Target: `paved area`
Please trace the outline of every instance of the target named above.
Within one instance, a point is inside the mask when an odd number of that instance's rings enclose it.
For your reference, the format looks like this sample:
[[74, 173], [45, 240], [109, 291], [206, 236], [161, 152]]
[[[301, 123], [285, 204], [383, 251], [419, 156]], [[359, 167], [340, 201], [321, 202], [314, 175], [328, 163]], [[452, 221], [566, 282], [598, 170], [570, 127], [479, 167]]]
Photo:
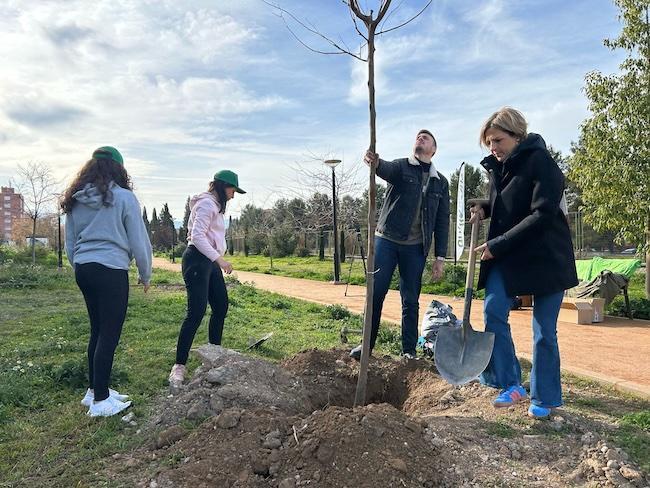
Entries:
[[[563, 371], [594, 379], [643, 397], [650, 398], [650, 321], [638, 320], [607, 316], [603, 322], [586, 325], [580, 325], [570, 322], [571, 311], [562, 309], [558, 325], [558, 334]], [[350, 285], [346, 291], [345, 285], [335, 285], [331, 283], [239, 271], [234, 273], [241, 282], [251, 282], [261, 289], [321, 304], [341, 304], [356, 313], [363, 313], [365, 298], [365, 287]], [[510, 322], [518, 356], [531, 360], [532, 349], [531, 309], [524, 309], [511, 312]], [[399, 324], [401, 320], [401, 308], [399, 292], [390, 290], [383, 308], [382, 320]], [[462, 299], [422, 294], [420, 298], [421, 314], [434, 298], [451, 305], [458, 316], [462, 316], [464, 303]], [[482, 300], [474, 300], [472, 304], [471, 323], [475, 329], [483, 330]], [[180, 270], [180, 264], [172, 264], [161, 258], [154, 258], [154, 267]]]

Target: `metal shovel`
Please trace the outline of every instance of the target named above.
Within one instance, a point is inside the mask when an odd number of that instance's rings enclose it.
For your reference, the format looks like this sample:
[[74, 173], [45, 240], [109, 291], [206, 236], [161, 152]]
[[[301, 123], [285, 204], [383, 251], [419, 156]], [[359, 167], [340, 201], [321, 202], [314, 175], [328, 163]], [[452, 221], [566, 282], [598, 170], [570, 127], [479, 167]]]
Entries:
[[466, 383], [478, 377], [486, 368], [490, 360], [494, 344], [494, 334], [490, 332], [480, 332], [473, 329], [470, 323], [470, 313], [473, 294], [473, 287], [476, 257], [475, 247], [477, 243], [479, 224], [478, 220], [472, 224], [470, 250], [466, 282], [464, 310], [462, 328], [441, 328], [437, 336], [434, 349], [435, 364], [441, 376], [451, 384], [458, 385]]

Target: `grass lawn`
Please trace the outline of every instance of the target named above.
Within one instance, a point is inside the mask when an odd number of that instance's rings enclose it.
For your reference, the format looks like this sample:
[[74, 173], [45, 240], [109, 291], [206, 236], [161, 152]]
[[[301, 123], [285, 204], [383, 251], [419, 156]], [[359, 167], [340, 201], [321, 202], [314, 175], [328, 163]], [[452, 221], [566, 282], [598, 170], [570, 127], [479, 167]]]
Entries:
[[[89, 419], [79, 402], [85, 392], [87, 369], [85, 355], [88, 333], [86, 310], [70, 269], [8, 265], [0, 265], [0, 486], [72, 486], [105, 485], [107, 481], [102, 475], [103, 462], [115, 453], [126, 452], [148, 440], [127, 427], [119, 418]], [[155, 399], [166, 393], [166, 378], [173, 359], [178, 330], [185, 311], [185, 295], [180, 274], [156, 270], [151, 291], [147, 295], [137, 285], [131, 288], [129, 309], [121, 341], [116, 354], [112, 386], [131, 395], [134, 403], [132, 410], [140, 423], [144, 422]], [[247, 285], [234, 284], [230, 290], [230, 308], [224, 334], [224, 347], [245, 351], [250, 338], [258, 338], [271, 330], [275, 335], [253, 354], [276, 361], [307, 348], [330, 348], [339, 345], [340, 327], [361, 328], [361, 319], [338, 306], [325, 307], [261, 291]], [[578, 394], [567, 394], [567, 407], [586, 415], [607, 416], [621, 425], [612, 435], [646, 470], [650, 470], [650, 411], [647, 403], [593, 385], [594, 398]], [[399, 337], [397, 330], [382, 327], [377, 348], [382, 352], [398, 353]], [[194, 344], [207, 343], [207, 326], [202, 324]], [[601, 403], [602, 396], [615, 399], [616, 409]], [[581, 380], [566, 377], [569, 388]], [[190, 368], [197, 366], [196, 359], [191, 359]]]

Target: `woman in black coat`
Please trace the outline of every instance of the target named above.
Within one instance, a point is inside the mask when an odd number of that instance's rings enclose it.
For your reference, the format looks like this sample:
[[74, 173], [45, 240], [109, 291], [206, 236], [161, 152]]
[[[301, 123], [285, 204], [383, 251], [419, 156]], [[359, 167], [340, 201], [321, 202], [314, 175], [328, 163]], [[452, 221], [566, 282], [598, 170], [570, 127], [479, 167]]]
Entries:
[[495, 344], [490, 362], [480, 378], [483, 383], [502, 390], [494, 402], [494, 407], [507, 407], [527, 397], [527, 392], [521, 385], [521, 372], [511, 335], [508, 317], [514, 297], [518, 295], [533, 295], [533, 361], [530, 379], [531, 404], [528, 413], [535, 418], [549, 417], [552, 408], [562, 405], [559, 350], [557, 340], [557, 319], [565, 290], [578, 284], [570, 232], [565, 214], [561, 207], [564, 194], [564, 177], [556, 162], [552, 159], [541, 136], [527, 132], [527, 123], [521, 113], [507, 106], [494, 113], [481, 128], [480, 143], [492, 152], [480, 164], [489, 172], [490, 186], [489, 205], [472, 207], [471, 221], [490, 217], [488, 240], [475, 249], [482, 253], [478, 289], [485, 288], [484, 316], [487, 330], [495, 333]]

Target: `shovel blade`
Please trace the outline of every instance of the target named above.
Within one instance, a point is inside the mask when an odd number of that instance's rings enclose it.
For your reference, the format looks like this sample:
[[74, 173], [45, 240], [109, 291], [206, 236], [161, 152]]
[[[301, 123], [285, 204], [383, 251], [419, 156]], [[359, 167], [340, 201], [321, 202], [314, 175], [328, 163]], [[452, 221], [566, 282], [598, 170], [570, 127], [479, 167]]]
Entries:
[[435, 363], [439, 373], [446, 381], [454, 385], [464, 384], [478, 377], [486, 368], [490, 360], [494, 344], [494, 334], [490, 332], [483, 332], [475, 331], [469, 326], [466, 331], [464, 342], [463, 339], [463, 328], [441, 328], [437, 336], [434, 351]]

